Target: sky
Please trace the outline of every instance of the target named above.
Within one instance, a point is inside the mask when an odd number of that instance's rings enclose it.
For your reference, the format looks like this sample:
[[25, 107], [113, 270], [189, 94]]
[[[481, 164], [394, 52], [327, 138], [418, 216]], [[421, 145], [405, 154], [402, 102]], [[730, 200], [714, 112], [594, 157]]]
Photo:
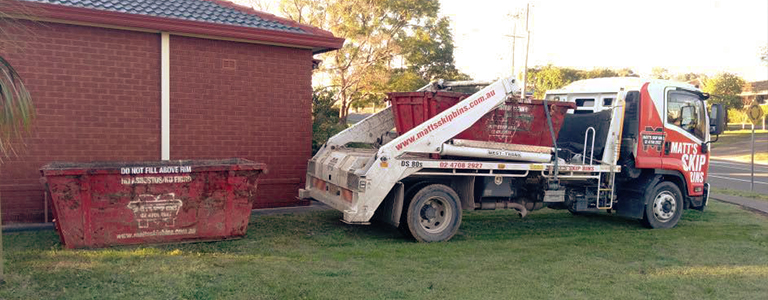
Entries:
[[[768, 45], [768, 0], [645, 0], [635, 1], [613, 0], [541, 0], [528, 2], [523, 0], [441, 0], [441, 15], [451, 17], [454, 36], [456, 66], [463, 72], [478, 80], [490, 80], [512, 74], [512, 35], [515, 21], [510, 15], [525, 9], [526, 3], [531, 3], [529, 29], [531, 29], [528, 66], [552, 64], [558, 66], [586, 69], [599, 68], [630, 68], [641, 75], [649, 75], [654, 67], [667, 68], [672, 74], [693, 72], [711, 75], [721, 72], [736, 73], [748, 81], [768, 80], [768, 67], [759, 61], [759, 46]], [[515, 65], [517, 72], [522, 71], [525, 57], [525, 38], [518, 38], [515, 47]], [[517, 24], [517, 35], [524, 35], [524, 12]], [[276, 0], [264, 0], [268, 2], [280, 2]]]
[[[628, 67], [643, 75], [649, 75], [653, 67], [665, 67], [673, 73], [697, 72], [712, 75], [723, 71], [736, 73], [749, 81], [768, 80], [768, 68], [758, 58], [759, 46], [768, 44], [768, 0], [694, 1], [668, 0], [620, 1], [531, 1], [529, 28], [531, 32], [528, 66], [549, 64], [586, 69], [601, 67], [621, 68]], [[455, 56], [457, 67], [477, 79], [491, 79], [510, 74], [512, 66], [512, 39], [504, 35], [512, 35], [514, 18], [507, 16], [525, 7], [526, 1], [462, 0], [441, 0], [442, 14], [452, 19], [456, 47]], [[515, 63], [518, 72], [522, 70], [525, 57], [525, 39], [517, 39]], [[518, 36], [524, 33], [524, 15], [517, 28]]]

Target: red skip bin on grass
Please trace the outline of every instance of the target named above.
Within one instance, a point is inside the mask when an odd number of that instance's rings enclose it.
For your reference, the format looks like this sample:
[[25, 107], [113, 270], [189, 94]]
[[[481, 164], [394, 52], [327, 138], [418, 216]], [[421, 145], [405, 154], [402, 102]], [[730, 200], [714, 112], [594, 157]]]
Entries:
[[266, 165], [243, 159], [221, 160], [189, 160], [133, 162], [51, 163], [41, 169], [44, 183], [52, 198], [56, 225], [62, 244], [67, 248], [100, 247], [115, 245], [161, 243], [188, 241], [207, 241], [241, 237], [245, 235], [252, 206], [255, 199], [256, 181], [260, 174], [266, 172]]

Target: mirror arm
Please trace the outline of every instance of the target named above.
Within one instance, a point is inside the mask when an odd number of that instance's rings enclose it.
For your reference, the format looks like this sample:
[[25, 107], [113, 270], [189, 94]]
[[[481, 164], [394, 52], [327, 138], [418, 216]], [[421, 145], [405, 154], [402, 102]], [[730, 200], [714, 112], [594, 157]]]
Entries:
[[719, 139], [719, 133], [718, 135], [714, 135], [716, 136], [715, 140], [711, 140], [707, 142], [702, 143], [701, 147], [702, 153], [706, 153], [709, 151], [705, 149], [709, 148], [707, 146], [712, 143], [717, 142]]

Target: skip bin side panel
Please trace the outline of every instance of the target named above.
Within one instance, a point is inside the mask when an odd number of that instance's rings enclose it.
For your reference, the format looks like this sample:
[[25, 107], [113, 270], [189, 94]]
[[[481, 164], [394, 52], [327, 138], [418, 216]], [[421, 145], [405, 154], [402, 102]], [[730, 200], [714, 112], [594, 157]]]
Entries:
[[233, 236], [244, 236], [249, 222], [251, 211], [250, 209], [256, 200], [257, 180], [261, 172], [258, 170], [248, 170], [246, 171], [238, 171], [234, 172], [234, 176], [230, 178], [230, 182], [233, 192], [233, 208], [231, 212], [232, 224], [232, 228], [229, 234]]
[[[545, 146], [552, 147], [552, 139], [549, 133], [542, 100], [523, 100], [517, 99], [508, 102], [489, 113], [469, 128], [455, 137], [461, 139]], [[395, 108], [396, 127], [399, 133], [408, 131], [431, 117], [451, 108], [467, 96], [466, 94], [447, 92], [416, 92], [412, 93], [389, 93], [389, 98]], [[558, 134], [567, 110], [575, 107], [575, 103], [565, 102], [550, 102], [549, 105], [556, 136]]]
[[85, 215], [82, 201], [81, 184], [80, 185], [81, 176], [53, 176], [48, 178], [47, 181], [54, 207], [54, 217], [61, 240], [64, 245], [85, 245]]
[[192, 178], [197, 174], [189, 174], [191, 182], [175, 184], [128, 184], [124, 177], [104, 175], [95, 178], [91, 195], [92, 203], [91, 211], [93, 224], [93, 242], [91, 246], [99, 247], [117, 244], [131, 244], [164, 242], [180, 240], [187, 238], [194, 238], [196, 234], [197, 219], [193, 201], [188, 200], [198, 198], [194, 187], [197, 181]]
[[75, 176], [46, 176], [53, 200], [62, 239], [66, 248], [96, 247], [129, 244], [163, 243], [194, 240], [214, 240], [243, 236], [246, 230], [251, 206], [255, 198], [255, 182], [264, 169], [263, 165], [250, 163], [246, 161], [234, 161], [225, 164], [205, 163], [188, 168], [179, 168], [180, 172], [165, 173], [154, 167], [136, 168], [137, 175], [126, 168], [114, 169], [113, 165], [106, 169], [93, 166], [81, 173], [97, 175]]
[[201, 223], [198, 227], [198, 236], [205, 237], [211, 238], [216, 237], [224, 237], [226, 232], [226, 205], [228, 194], [226, 179], [228, 172], [205, 172], [201, 196], [199, 197], [198, 212], [198, 219]]

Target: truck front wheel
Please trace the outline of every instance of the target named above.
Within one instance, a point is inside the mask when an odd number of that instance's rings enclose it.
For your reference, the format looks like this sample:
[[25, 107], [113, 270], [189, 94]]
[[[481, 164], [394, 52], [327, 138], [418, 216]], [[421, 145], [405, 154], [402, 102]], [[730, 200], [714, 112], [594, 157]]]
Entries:
[[673, 183], [668, 181], [664, 181], [656, 185], [651, 193], [646, 194], [645, 209], [644, 217], [642, 222], [646, 227], [653, 228], [670, 228], [675, 226], [681, 217], [683, 212], [683, 199], [682, 194], [678, 186]]
[[406, 218], [407, 227], [412, 236], [417, 240], [421, 242], [435, 242], [446, 241], [453, 237], [460, 226], [462, 213], [460, 204], [460, 200], [456, 192], [448, 186], [440, 184], [432, 184], [423, 188], [415, 194], [409, 203]]

